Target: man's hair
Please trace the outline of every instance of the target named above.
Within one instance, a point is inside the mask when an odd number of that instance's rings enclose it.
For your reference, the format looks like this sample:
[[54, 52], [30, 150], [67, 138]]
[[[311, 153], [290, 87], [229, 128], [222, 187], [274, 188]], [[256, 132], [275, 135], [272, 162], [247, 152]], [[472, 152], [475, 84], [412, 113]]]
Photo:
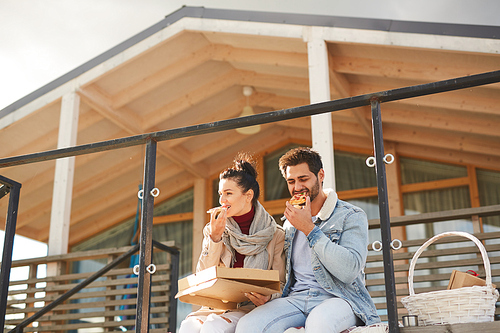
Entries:
[[295, 166], [303, 163], [307, 163], [309, 169], [314, 175], [318, 176], [319, 171], [323, 168], [321, 157], [317, 152], [308, 147], [299, 147], [290, 150], [282, 156], [279, 160], [279, 168], [284, 178], [286, 179], [286, 171], [287, 167], [291, 166]]

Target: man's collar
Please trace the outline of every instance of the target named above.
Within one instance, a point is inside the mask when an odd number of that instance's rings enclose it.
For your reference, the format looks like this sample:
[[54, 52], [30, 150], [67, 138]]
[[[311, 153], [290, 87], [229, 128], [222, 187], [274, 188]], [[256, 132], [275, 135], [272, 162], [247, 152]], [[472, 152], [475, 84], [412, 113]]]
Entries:
[[327, 197], [327, 198], [324, 203], [318, 214], [316, 215], [320, 220], [324, 221], [330, 217], [336, 205], [338, 198], [337, 193], [332, 189], [323, 189], [323, 191]]

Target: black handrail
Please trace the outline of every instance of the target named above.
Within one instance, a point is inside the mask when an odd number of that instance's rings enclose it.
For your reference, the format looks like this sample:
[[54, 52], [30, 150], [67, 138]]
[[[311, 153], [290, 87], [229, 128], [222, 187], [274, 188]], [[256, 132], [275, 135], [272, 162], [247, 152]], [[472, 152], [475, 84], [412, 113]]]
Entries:
[[[45, 314], [64, 302], [72, 296], [115, 267], [135, 253], [139, 250], [139, 244], [137, 244], [128, 251], [124, 253], [80, 283], [60, 296], [55, 300], [42, 308], [37, 312], [14, 327], [9, 333], [14, 333], [23, 332], [23, 329], [28, 325], [34, 322]], [[179, 250], [175, 248], [169, 247], [156, 241], [153, 241], [153, 245], [159, 249], [168, 252], [172, 255], [171, 272], [171, 279], [178, 280], [178, 264]], [[169, 316], [169, 325], [176, 326], [176, 317]], [[171, 292], [170, 295], [170, 304], [175, 303], [175, 293]], [[171, 324], [170, 320], [174, 320]]]

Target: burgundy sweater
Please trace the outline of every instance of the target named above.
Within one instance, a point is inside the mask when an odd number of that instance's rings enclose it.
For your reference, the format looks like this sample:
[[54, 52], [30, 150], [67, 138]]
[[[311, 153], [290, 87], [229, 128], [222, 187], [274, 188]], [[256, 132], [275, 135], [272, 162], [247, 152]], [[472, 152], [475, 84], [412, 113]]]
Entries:
[[[238, 224], [240, 228], [242, 233], [248, 235], [249, 233], [250, 226], [253, 220], [255, 213], [255, 209], [253, 205], [252, 204], [252, 209], [247, 213], [243, 215], [239, 216], [233, 216], [233, 218]], [[233, 266], [235, 268], [242, 268], [244, 263], [245, 255], [243, 255], [236, 251], [235, 254], [236, 259]]]

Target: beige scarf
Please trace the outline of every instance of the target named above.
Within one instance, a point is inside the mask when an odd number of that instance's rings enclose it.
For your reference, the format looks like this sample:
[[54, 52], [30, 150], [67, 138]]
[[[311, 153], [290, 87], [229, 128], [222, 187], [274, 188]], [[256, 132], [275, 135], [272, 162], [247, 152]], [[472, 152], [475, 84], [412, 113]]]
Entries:
[[235, 251], [246, 256], [243, 267], [248, 268], [268, 269], [269, 255], [267, 250], [267, 246], [272, 239], [276, 229], [276, 221], [272, 218], [258, 201], [255, 207], [255, 215], [250, 227], [248, 235], [242, 233], [238, 224], [233, 218], [229, 217], [226, 222], [226, 227], [222, 238], [225, 245], [230, 251], [232, 255], [231, 266], [233, 266], [235, 259]]

